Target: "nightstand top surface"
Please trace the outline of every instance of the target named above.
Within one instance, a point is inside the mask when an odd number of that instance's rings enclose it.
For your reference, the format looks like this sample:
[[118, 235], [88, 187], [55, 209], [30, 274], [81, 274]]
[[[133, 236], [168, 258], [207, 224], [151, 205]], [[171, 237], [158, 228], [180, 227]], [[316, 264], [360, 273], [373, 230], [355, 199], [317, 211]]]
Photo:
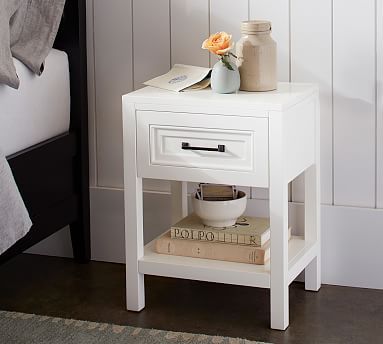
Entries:
[[136, 91], [126, 94], [123, 98], [131, 103], [159, 104], [164, 105], [203, 105], [215, 105], [221, 107], [227, 107], [231, 108], [236, 107], [239, 109], [244, 108], [257, 110], [280, 111], [284, 110], [298, 103], [319, 90], [315, 84], [299, 83], [278, 83], [278, 90], [267, 92], [245, 92], [241, 91], [235, 94], [221, 94], [213, 93], [210, 88], [198, 91], [180, 92], [174, 92], [152, 87], [145, 87]]

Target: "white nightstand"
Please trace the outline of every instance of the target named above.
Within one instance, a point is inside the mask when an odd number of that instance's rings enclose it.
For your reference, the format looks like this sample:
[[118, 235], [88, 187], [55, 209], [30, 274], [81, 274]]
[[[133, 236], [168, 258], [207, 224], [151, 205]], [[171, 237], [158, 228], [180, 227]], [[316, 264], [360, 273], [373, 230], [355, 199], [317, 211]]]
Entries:
[[[124, 143], [126, 262], [127, 296], [127, 310], [140, 311], [145, 307], [144, 274], [164, 276], [265, 288], [271, 288], [271, 328], [283, 330], [289, 325], [289, 284], [305, 269], [305, 290], [318, 291], [321, 284], [320, 261], [320, 216], [319, 159], [320, 121], [318, 91], [314, 85], [281, 83], [277, 91], [262, 93], [215, 94], [208, 90], [184, 93], [175, 93], [148, 87], [123, 96], [123, 121]], [[187, 211], [186, 181], [232, 184], [243, 186], [269, 188], [271, 233], [271, 262], [264, 266], [156, 254], [150, 244], [143, 246], [143, 215], [142, 178], [174, 180], [174, 220], [185, 216]], [[305, 177], [305, 237], [294, 237], [288, 241], [288, 183], [304, 171]]]

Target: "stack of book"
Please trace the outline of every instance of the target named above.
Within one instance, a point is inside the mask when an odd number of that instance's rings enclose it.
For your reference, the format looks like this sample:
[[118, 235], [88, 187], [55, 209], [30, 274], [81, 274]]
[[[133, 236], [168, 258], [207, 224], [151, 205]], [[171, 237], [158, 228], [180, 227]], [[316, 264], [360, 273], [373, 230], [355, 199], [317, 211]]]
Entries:
[[156, 252], [162, 254], [228, 261], [261, 265], [265, 264], [270, 257], [270, 230], [269, 219], [246, 216], [239, 217], [236, 224], [230, 227], [220, 228], [210, 227], [203, 224], [197, 215], [193, 213], [172, 226], [170, 230], [165, 233], [156, 240], [155, 247]]

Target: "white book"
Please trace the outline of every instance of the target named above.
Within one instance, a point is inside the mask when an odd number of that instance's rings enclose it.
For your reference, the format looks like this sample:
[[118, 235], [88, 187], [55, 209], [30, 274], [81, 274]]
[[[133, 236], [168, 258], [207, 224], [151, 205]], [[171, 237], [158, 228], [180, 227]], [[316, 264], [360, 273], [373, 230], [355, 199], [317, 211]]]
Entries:
[[175, 64], [171, 70], [167, 73], [163, 75], [159, 76], [148, 81], [144, 82], [144, 85], [151, 86], [176, 92], [196, 90], [205, 88], [210, 85], [210, 76], [211, 68], [208, 68], [195, 66], [179, 64]]

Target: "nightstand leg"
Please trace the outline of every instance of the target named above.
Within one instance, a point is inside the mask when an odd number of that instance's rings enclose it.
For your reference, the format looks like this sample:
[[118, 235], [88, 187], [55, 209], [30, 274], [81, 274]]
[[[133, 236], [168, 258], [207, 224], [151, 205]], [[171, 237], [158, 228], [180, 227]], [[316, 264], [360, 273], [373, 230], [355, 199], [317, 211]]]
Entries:
[[137, 311], [142, 310], [145, 306], [144, 274], [139, 273], [138, 261], [144, 256], [143, 223], [143, 195], [142, 178], [137, 177], [136, 136], [135, 109], [133, 105], [129, 104], [123, 106], [123, 133], [124, 155], [124, 196], [125, 218], [125, 243], [126, 265], [126, 302], [128, 310]]
[[130, 182], [125, 191], [125, 223], [126, 253], [126, 284], [127, 310], [138, 311], [142, 310], [145, 306], [144, 275], [138, 272], [138, 261], [144, 254], [143, 250], [144, 246], [143, 239], [143, 207], [142, 184], [142, 178], [135, 177], [135, 182]]
[[188, 210], [187, 187], [187, 182], [172, 181], [171, 184], [172, 206], [172, 222], [173, 224], [179, 221], [188, 215]]
[[283, 186], [280, 182], [280, 187], [276, 189], [270, 186], [270, 214], [271, 236], [271, 257], [270, 261], [271, 277], [270, 295], [271, 297], [271, 329], [285, 330], [289, 324], [289, 294], [288, 271], [288, 184]]
[[316, 256], [305, 269], [305, 290], [317, 291], [320, 289], [321, 283], [320, 244], [320, 215], [319, 174], [317, 165], [313, 165], [305, 171], [305, 240], [309, 242], [317, 242], [318, 251]]
[[282, 119], [278, 113], [270, 113], [269, 139], [270, 141], [270, 168], [269, 181], [270, 185], [269, 189], [270, 195], [270, 219], [271, 237], [270, 280], [271, 314], [271, 329], [285, 330], [289, 324], [289, 293], [288, 270], [288, 183], [285, 178], [285, 161], [283, 157], [283, 143]]

